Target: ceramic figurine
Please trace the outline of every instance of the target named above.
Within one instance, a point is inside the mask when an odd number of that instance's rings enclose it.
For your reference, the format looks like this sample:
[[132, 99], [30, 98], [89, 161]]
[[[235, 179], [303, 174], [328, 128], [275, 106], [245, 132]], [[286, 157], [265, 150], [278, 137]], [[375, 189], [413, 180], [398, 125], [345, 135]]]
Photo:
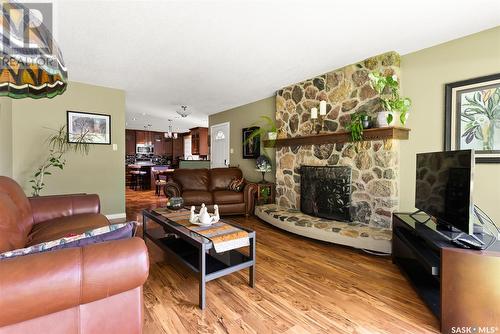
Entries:
[[219, 209], [217, 204], [215, 204], [214, 207], [214, 215], [210, 218], [212, 218], [212, 223], [217, 223], [220, 219], [219, 213]]
[[209, 214], [205, 205], [203, 203], [202, 205], [199, 214], [198, 221], [203, 225], [209, 225], [211, 222], [211, 218]]
[[192, 223], [196, 222], [198, 220], [198, 216], [199, 215], [195, 214], [195, 206], [191, 206], [189, 222]]

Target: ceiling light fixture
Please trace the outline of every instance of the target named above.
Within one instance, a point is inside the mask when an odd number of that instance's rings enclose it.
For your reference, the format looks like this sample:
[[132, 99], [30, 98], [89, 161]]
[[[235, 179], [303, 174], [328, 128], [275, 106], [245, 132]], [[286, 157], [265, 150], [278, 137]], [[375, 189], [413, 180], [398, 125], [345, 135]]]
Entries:
[[168, 120], [170, 123], [168, 128], [168, 132], [167, 132], [164, 134], [165, 138], [172, 139], [170, 138], [176, 139], [178, 138], [178, 134], [177, 133], [172, 131], [172, 119], [168, 119]]
[[42, 22], [41, 18], [35, 15], [13, 15], [13, 13], [31, 13], [32, 11], [20, 3], [2, 2], [2, 14], [3, 28], [0, 32], [0, 41], [2, 64], [0, 71], [0, 96], [7, 96], [13, 98], [51, 98], [64, 93], [67, 87], [67, 72], [60, 49], [58, 48], [50, 31], [46, 26], [47, 22]]
[[178, 110], [177, 112], [180, 116], [184, 118], [188, 116], [191, 112], [189, 111], [187, 111], [187, 106], [183, 105], [181, 107], [182, 110]]

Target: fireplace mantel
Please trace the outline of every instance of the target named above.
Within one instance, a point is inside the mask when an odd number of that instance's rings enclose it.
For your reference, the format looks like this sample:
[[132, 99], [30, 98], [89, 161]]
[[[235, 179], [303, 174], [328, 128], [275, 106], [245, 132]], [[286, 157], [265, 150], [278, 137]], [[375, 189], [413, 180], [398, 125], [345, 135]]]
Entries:
[[[278, 147], [292, 146], [315, 145], [352, 142], [352, 140], [350, 132], [344, 131], [332, 133], [322, 133], [314, 135], [276, 139], [275, 141], [267, 140], [264, 141], [264, 147]], [[389, 139], [408, 140], [410, 129], [401, 127], [385, 127], [383, 128], [377, 128], [367, 129], [363, 131], [363, 141], [384, 140]]]

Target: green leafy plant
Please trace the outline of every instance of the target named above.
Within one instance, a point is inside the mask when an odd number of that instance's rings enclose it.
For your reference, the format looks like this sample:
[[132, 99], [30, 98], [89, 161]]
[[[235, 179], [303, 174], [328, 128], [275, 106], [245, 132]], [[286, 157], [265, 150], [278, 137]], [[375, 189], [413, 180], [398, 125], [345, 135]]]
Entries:
[[466, 95], [464, 96], [467, 103], [463, 103], [464, 110], [461, 115], [462, 122], [465, 122], [465, 130], [462, 136], [467, 144], [471, 143], [474, 138], [483, 142], [483, 150], [494, 150], [495, 132], [496, 129], [500, 129], [500, 88], [495, 88], [493, 89], [488, 89], [476, 92], [471, 96]]
[[[251, 126], [255, 126], [259, 125], [259, 129], [254, 130], [247, 138], [243, 143], [244, 146], [250, 141], [257, 136], [261, 136], [262, 138], [269, 133], [276, 133], [277, 129], [274, 121], [271, 117], [265, 116], [260, 116], [260, 121], [254, 122]], [[264, 155], [269, 158], [269, 152], [267, 151], [267, 147], [263, 147]], [[270, 146], [274, 146], [275, 140], [271, 138], [270, 142]]]
[[271, 189], [268, 187], [262, 187], [260, 190], [260, 194], [262, 202], [263, 203], [267, 203], [271, 193]]
[[68, 137], [66, 126], [62, 126], [57, 130], [53, 130], [56, 131], [45, 140], [49, 148], [49, 153], [47, 157], [38, 168], [29, 182], [32, 183], [32, 196], [39, 196], [45, 185], [45, 176], [52, 175], [52, 170], [56, 169], [63, 170], [66, 163], [65, 154], [71, 151], [77, 153], [88, 155], [90, 148], [91, 135], [87, 132], [82, 133], [74, 136], [74, 143], [68, 143], [67, 139]]
[[350, 132], [352, 140], [355, 141], [362, 141], [363, 139], [362, 134], [363, 136], [363, 121], [367, 119], [368, 115], [363, 112], [359, 112], [361, 113], [356, 113], [352, 114], [350, 120], [345, 126], [346, 130]]
[[[399, 111], [401, 124], [406, 124], [407, 114], [411, 106], [411, 100], [407, 97], [401, 97], [400, 95], [398, 78], [394, 75], [383, 76], [381, 73], [374, 71], [369, 74], [369, 79], [370, 79], [372, 88], [380, 95], [380, 100], [383, 107], [386, 111]], [[386, 121], [390, 124], [393, 120], [393, 115], [389, 114]]]

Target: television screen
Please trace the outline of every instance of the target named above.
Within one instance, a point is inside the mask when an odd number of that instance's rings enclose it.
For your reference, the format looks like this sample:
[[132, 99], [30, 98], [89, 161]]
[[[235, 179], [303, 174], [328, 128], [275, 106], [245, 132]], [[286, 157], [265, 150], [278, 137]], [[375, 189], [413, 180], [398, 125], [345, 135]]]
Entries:
[[454, 227], [465, 233], [473, 234], [473, 222], [472, 179], [474, 164], [474, 150], [461, 150], [459, 151], [451, 151], [417, 154], [416, 171], [416, 180], [415, 207], [436, 218], [439, 224], [443, 224]]

